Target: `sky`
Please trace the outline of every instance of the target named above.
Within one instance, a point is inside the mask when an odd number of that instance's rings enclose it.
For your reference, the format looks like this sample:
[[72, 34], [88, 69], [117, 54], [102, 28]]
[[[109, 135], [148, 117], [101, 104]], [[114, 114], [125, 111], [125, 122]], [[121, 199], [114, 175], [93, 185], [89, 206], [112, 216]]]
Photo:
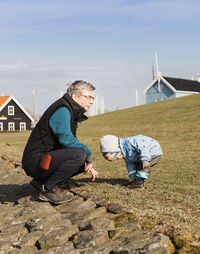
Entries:
[[159, 72], [164, 76], [189, 79], [196, 79], [200, 71], [200, 34], [199, 30], [200, 24], [200, 0], [91, 0], [0, 0], [0, 95], [13, 95], [24, 108], [32, 110], [33, 106], [32, 90], [35, 90], [35, 114], [42, 114], [47, 107], [61, 96], [66, 90], [68, 84], [76, 80], [84, 80], [93, 84], [96, 88], [95, 93], [99, 99], [104, 98], [106, 111], [136, 106], [136, 89], [139, 96], [139, 104], [145, 104], [145, 97], [144, 90], [152, 81], [152, 65], [156, 76], [155, 53], [157, 51]]

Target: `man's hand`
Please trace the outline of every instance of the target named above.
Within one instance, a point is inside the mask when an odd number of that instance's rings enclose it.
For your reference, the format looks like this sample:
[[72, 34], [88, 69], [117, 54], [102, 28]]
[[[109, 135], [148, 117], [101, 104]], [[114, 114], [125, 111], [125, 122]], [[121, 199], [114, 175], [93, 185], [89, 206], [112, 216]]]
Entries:
[[150, 166], [150, 163], [148, 162], [144, 162], [143, 165], [143, 169]]
[[85, 172], [90, 172], [92, 176], [92, 181], [95, 181], [96, 178], [98, 178], [98, 173], [95, 168], [94, 168], [92, 163], [90, 164], [85, 163]]

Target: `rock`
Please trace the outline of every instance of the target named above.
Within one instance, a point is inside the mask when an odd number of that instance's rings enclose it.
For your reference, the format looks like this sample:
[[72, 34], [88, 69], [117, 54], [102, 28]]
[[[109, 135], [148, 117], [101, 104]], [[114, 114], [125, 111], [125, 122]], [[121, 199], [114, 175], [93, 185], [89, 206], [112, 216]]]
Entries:
[[104, 216], [100, 217], [99, 217], [94, 220], [92, 220], [90, 224], [93, 231], [100, 231], [104, 230], [106, 231], [115, 229], [115, 226], [113, 221], [108, 218]]
[[32, 247], [36, 248], [35, 244], [40, 237], [45, 233], [41, 231], [34, 231], [32, 232], [31, 232], [27, 234], [22, 236], [21, 239], [21, 245], [20, 243], [21, 248], [28, 248]]
[[[15, 163], [1, 159], [0, 178], [0, 254], [20, 254], [24, 253], [31, 254], [39, 253], [58, 254], [110, 254], [119, 253], [123, 254], [127, 253], [134, 254], [167, 254], [173, 246], [168, 237], [162, 234], [156, 234], [143, 230], [133, 214], [126, 211], [126, 209], [101, 198], [92, 196], [91, 193], [74, 189], [66, 191], [74, 197], [71, 202], [58, 205], [53, 205], [48, 202], [42, 202], [37, 199], [38, 192], [28, 184], [31, 179], [25, 175], [23, 170]], [[188, 245], [193, 239], [180, 237], [174, 240], [182, 254], [190, 250], [192, 254], [198, 249], [198, 246]]]
[[58, 213], [55, 212], [51, 214], [47, 214], [45, 217], [43, 214], [43, 217], [35, 216], [25, 223], [25, 225], [29, 232], [36, 231], [43, 231], [47, 232], [53, 230], [54, 228], [62, 225], [61, 215]]
[[185, 233], [178, 235], [174, 236], [174, 240], [173, 238], [175, 244], [178, 249], [180, 249], [187, 245], [187, 243], [190, 243], [194, 241], [194, 239], [192, 235], [190, 234], [183, 234]]
[[117, 246], [117, 249], [114, 249], [112, 253], [125, 253], [136, 254], [140, 253], [151, 254], [170, 254], [169, 250], [168, 249], [168, 238], [165, 236], [161, 234], [154, 234], [146, 232], [141, 232], [138, 234], [131, 235], [129, 236], [131, 237], [122, 239], [120, 246]]
[[109, 233], [109, 237], [113, 240], [124, 238], [126, 237], [129, 238], [132, 233], [132, 235], [135, 234], [140, 234], [141, 231], [142, 233], [141, 227], [138, 222], [135, 222], [131, 223], [127, 223], [121, 224], [121, 226], [120, 227], [116, 227], [114, 230], [110, 230]]
[[123, 224], [126, 223], [134, 222], [135, 220], [135, 216], [133, 214], [129, 213], [118, 213], [120, 214], [116, 214], [112, 216], [112, 218], [114, 221], [116, 227], [118, 227]]
[[71, 236], [78, 232], [78, 227], [74, 225], [68, 225], [70, 226], [65, 226], [57, 230], [54, 230], [50, 232], [45, 234], [38, 239], [36, 243], [36, 245], [38, 248], [39, 249], [49, 248], [65, 244]]
[[174, 235], [173, 238], [174, 243], [177, 249], [179, 254], [200, 254], [200, 241], [195, 241], [194, 237], [191, 234], [183, 232], [176, 235]]
[[38, 252], [37, 248], [35, 247], [27, 247], [29, 248], [14, 249], [13, 249], [9, 252], [7, 253], [10, 254], [34, 254]]
[[189, 245], [185, 246], [178, 251], [179, 254], [199, 254], [200, 252], [200, 246], [192, 246]]
[[87, 208], [85, 211], [85, 209], [78, 211], [76, 211], [76, 210], [69, 214], [66, 214], [66, 218], [70, 219], [73, 224], [77, 224], [81, 230], [83, 230], [89, 225], [92, 220], [104, 214], [105, 214], [106, 210], [107, 209], [103, 208], [94, 209], [94, 207], [90, 207], [89, 211]]
[[2, 239], [0, 235], [0, 254], [5, 254], [3, 253], [7, 254], [11, 247], [11, 243], [7, 240]]
[[78, 205], [83, 202], [83, 198], [77, 196], [75, 199], [68, 203], [64, 203], [55, 207], [58, 212], [63, 213], [72, 213], [70, 212], [78, 206], [76, 205]]
[[76, 206], [76, 208], [77, 212], [83, 210], [87, 210], [88, 211], [96, 207], [96, 205], [93, 201], [87, 200], [83, 202], [82, 202]]
[[85, 248], [91, 248], [98, 247], [98, 246], [103, 244], [107, 241], [109, 240], [108, 235], [106, 231], [101, 231], [94, 233], [93, 230], [88, 230], [86, 231], [79, 231], [75, 236], [73, 240], [73, 242], [76, 248], [80, 249]]
[[69, 253], [74, 254], [80, 254], [80, 252], [79, 251], [74, 249], [74, 246], [72, 242], [68, 242], [66, 243], [61, 246], [54, 247], [46, 249], [43, 249], [38, 252], [40, 254], [47, 254], [45, 253], [52, 254], [64, 254], [62, 253], [71, 254]]
[[11, 241], [11, 240], [13, 241], [21, 236], [25, 234], [27, 234], [28, 231], [27, 230], [24, 226], [24, 224], [20, 224], [16, 225], [6, 225], [8, 226], [3, 228], [5, 229], [2, 229], [0, 235], [0, 239]]
[[76, 224], [80, 224], [79, 225], [80, 230], [83, 230], [89, 226], [91, 221], [101, 216], [106, 213], [106, 208], [104, 207], [100, 207], [88, 213], [83, 217], [82, 217], [80, 222]]

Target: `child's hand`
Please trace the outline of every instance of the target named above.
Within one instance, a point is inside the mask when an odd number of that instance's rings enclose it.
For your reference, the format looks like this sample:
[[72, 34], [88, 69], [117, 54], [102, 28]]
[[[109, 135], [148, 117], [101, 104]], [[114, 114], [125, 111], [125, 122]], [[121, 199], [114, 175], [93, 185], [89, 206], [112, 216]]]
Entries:
[[150, 166], [150, 163], [149, 162], [145, 162], [144, 164], [143, 162], [143, 169]]

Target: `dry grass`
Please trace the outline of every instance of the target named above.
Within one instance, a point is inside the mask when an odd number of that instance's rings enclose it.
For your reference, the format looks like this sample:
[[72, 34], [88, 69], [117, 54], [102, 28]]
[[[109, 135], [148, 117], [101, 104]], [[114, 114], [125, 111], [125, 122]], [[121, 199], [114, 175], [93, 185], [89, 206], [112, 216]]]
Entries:
[[[131, 209], [143, 224], [150, 220], [156, 229], [160, 231], [169, 230], [173, 228], [190, 230], [193, 234], [200, 232], [200, 223], [199, 219], [200, 209], [200, 189], [199, 185], [200, 179], [199, 169], [200, 161], [200, 147], [199, 143], [200, 137], [199, 131], [200, 121], [200, 94], [177, 99], [121, 110], [90, 118], [88, 121], [82, 123], [78, 130], [78, 136], [81, 142], [86, 143], [91, 149], [95, 158], [96, 167], [99, 172], [99, 179], [92, 184], [88, 175], [82, 175], [74, 178], [76, 182], [80, 185], [80, 189], [90, 191], [95, 194]], [[128, 175], [123, 161], [119, 161], [110, 163], [104, 160], [99, 150], [99, 139], [106, 134], [112, 134], [121, 137], [125, 137], [140, 134], [150, 136], [158, 140], [162, 147], [164, 155], [160, 160], [158, 164], [153, 168], [149, 178], [146, 182], [146, 188], [142, 191], [129, 190], [126, 186], [128, 182]], [[21, 159], [22, 151], [30, 132], [23, 133], [6, 133], [0, 134], [0, 152], [5, 153], [18, 160]]]

